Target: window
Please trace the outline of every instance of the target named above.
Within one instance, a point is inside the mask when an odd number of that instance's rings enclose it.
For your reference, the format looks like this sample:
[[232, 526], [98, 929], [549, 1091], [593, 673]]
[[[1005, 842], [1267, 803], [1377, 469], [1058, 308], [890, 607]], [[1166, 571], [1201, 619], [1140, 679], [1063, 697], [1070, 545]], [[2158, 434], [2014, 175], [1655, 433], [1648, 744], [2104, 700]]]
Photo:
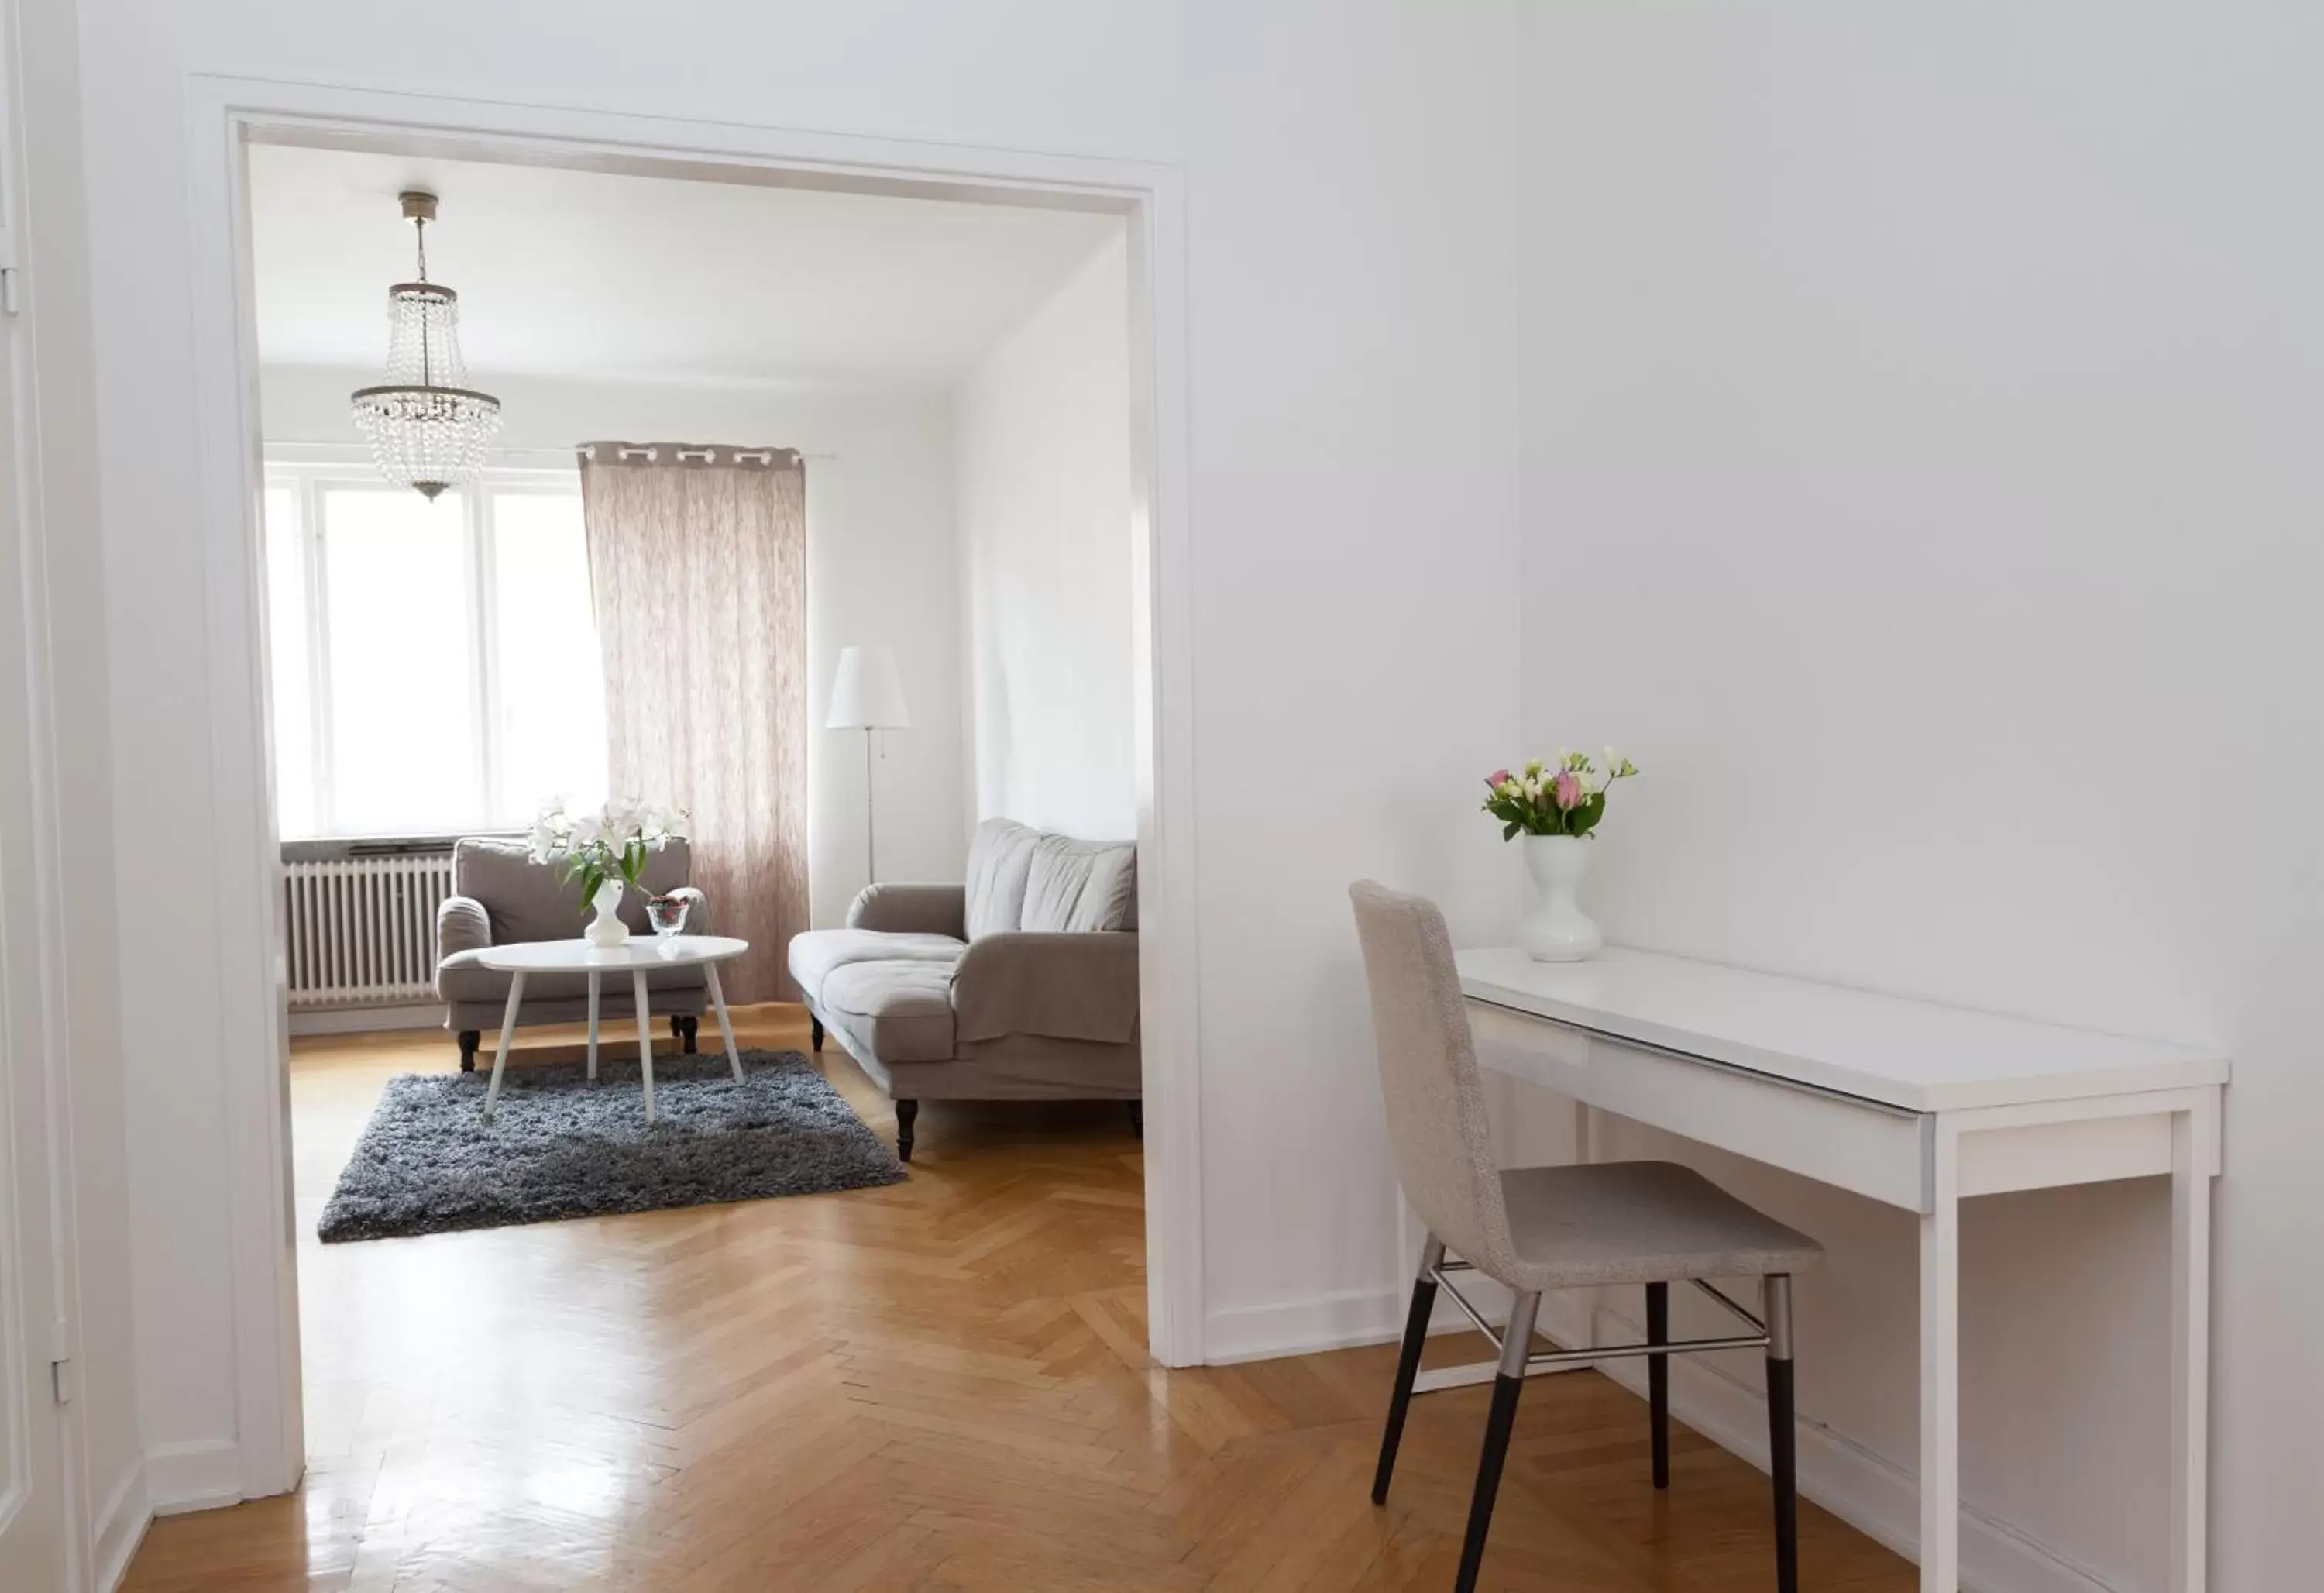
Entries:
[[380, 480], [363, 465], [271, 462], [266, 475], [265, 532], [278, 815], [284, 838], [361, 835], [430, 835], [522, 826], [552, 796], [594, 806], [605, 795], [603, 687], [577, 479], [570, 471], [490, 470], [480, 482], [430, 501]]

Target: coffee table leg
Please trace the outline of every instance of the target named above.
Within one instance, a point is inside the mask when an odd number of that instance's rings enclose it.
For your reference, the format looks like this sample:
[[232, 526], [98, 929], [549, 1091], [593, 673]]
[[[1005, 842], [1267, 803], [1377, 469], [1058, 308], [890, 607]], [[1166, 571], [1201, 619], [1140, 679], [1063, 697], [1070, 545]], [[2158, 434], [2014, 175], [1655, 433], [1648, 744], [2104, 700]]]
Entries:
[[601, 973], [593, 967], [587, 974], [587, 1009], [586, 1075], [589, 1080], [595, 1081], [598, 1075], [598, 1057], [601, 994]]
[[493, 1116], [501, 1089], [505, 1062], [516, 1024], [525, 983], [525, 974], [521, 969], [512, 972], [511, 986], [483, 1115], [487, 1120]]
[[642, 1079], [645, 1119], [650, 1123], [655, 1119], [652, 1043], [649, 1013], [646, 973], [642, 968], [633, 969], [632, 981], [638, 1029]]
[[735, 1079], [738, 1083], [744, 1080], [735, 1039], [715, 964], [704, 964], [708, 986], [717, 1015], [726, 1054]]

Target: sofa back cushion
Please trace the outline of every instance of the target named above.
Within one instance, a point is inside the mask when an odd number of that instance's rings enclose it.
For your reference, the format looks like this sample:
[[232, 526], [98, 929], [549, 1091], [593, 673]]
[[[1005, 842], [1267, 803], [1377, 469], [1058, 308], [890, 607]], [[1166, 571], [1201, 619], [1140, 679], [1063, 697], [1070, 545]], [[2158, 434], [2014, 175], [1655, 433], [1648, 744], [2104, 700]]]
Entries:
[[977, 826], [969, 849], [965, 897], [965, 930], [971, 940], [989, 933], [1012, 931], [1021, 928], [1030, 866], [1039, 832], [1007, 819], [990, 819]]
[[1088, 841], [1056, 835], [1042, 835], [1033, 847], [1020, 925], [1027, 931], [1062, 932], [1120, 931], [1135, 928], [1136, 843]]
[[[563, 862], [532, 863], [526, 841], [496, 838], [465, 838], [455, 843], [453, 893], [477, 901], [486, 910], [494, 946], [578, 938], [592, 912], [579, 898], [577, 883], [567, 883]], [[672, 840], [649, 853], [641, 881], [646, 894], [665, 893], [690, 883], [690, 848], [685, 840]], [[649, 933], [641, 894], [634, 891], [626, 893], [621, 915], [634, 933]]]

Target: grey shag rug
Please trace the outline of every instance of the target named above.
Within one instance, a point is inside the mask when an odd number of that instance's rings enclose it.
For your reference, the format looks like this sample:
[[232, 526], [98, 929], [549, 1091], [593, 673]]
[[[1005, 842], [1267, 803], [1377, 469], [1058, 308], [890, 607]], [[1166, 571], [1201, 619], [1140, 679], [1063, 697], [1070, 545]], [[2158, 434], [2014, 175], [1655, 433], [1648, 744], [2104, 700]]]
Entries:
[[656, 1058], [657, 1121], [644, 1121], [638, 1062], [601, 1053], [599, 1080], [591, 1083], [581, 1062], [509, 1069], [493, 1120], [481, 1116], [489, 1072], [400, 1075], [390, 1081], [318, 1226], [323, 1242], [372, 1239], [888, 1185], [907, 1176], [896, 1157], [800, 1053], [745, 1051], [743, 1081], [734, 1081], [722, 1053]]

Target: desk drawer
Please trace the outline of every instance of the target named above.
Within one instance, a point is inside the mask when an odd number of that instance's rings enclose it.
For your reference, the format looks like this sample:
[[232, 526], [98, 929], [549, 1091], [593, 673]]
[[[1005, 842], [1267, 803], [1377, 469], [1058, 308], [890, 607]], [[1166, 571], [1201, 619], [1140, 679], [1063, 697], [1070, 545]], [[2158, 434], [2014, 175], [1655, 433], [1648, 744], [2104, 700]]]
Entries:
[[1932, 1118], [1701, 1060], [1686, 1058], [1472, 999], [1467, 1004], [1480, 1064], [1609, 1112], [1914, 1211], [1932, 1209]]

